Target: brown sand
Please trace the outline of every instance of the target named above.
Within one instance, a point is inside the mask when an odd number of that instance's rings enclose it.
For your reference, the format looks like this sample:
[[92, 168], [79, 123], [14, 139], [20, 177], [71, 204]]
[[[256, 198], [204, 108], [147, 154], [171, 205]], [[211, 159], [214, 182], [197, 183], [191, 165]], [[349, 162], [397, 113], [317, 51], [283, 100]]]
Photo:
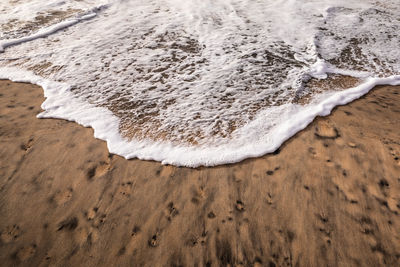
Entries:
[[35, 118], [43, 99], [41, 87], [0, 80], [0, 266], [45, 266], [227, 266], [400, 266], [400, 87], [380, 87], [361, 99], [335, 110], [331, 116], [318, 119], [284, 145], [278, 153], [232, 165], [197, 169], [178, 168], [148, 161], [128, 160], [109, 154], [104, 142], [93, 138], [92, 130], [67, 121], [51, 119], [41, 120]]

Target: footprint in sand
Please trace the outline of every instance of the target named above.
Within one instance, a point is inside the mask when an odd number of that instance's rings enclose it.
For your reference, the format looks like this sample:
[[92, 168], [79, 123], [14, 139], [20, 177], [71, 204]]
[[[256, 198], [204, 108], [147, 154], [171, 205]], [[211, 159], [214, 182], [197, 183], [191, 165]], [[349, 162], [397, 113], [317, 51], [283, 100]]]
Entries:
[[20, 248], [15, 254], [15, 257], [21, 261], [25, 261], [33, 256], [36, 252], [37, 245], [33, 244], [32, 245]]
[[310, 147], [309, 146], [308, 151], [314, 159], [315, 158], [317, 157], [317, 153], [315, 148], [314, 147]]
[[35, 139], [31, 138], [28, 140], [28, 142], [21, 144], [20, 148], [25, 151], [27, 152], [32, 146], [33, 140]]
[[168, 221], [171, 221], [173, 217], [177, 216], [179, 213], [178, 209], [174, 206], [173, 202], [170, 202], [167, 207], [167, 212], [166, 210], [167, 216]]
[[79, 221], [77, 217], [70, 217], [72, 218], [68, 218], [59, 223], [57, 231], [65, 230], [72, 231], [76, 229], [78, 225]]
[[207, 231], [203, 231], [201, 235], [198, 240], [200, 244], [204, 246], [206, 244], [207, 240]]
[[272, 169], [266, 171], [266, 174], [269, 176], [275, 175], [273, 174], [280, 169], [280, 166], [275, 167], [272, 171]]
[[321, 120], [317, 122], [317, 124], [315, 134], [315, 136], [321, 139], [335, 139], [340, 136], [339, 133], [339, 132], [329, 121], [323, 120]]
[[133, 182], [131, 181], [129, 181], [125, 183], [121, 183], [121, 185], [120, 185], [118, 190], [121, 195], [128, 197], [130, 197], [133, 190]]
[[397, 198], [395, 198], [391, 197], [387, 199], [388, 206], [390, 210], [391, 211], [396, 214], [398, 214], [397, 208], [398, 209], [400, 209], [400, 203]]
[[94, 219], [98, 210], [98, 209], [99, 208], [95, 207], [91, 209], [89, 209], [86, 213], [85, 211], [85, 215], [87, 219], [88, 221], [89, 219], [89, 221]]
[[104, 214], [102, 214], [98, 216], [94, 219], [92, 226], [93, 224], [93, 227], [98, 228], [103, 224], [105, 223], [106, 217], [108, 215]]
[[[138, 236], [141, 234], [141, 230], [140, 226], [136, 225], [134, 225], [131, 231], [131, 235], [127, 244], [121, 248], [119, 252], [118, 251], [118, 255], [127, 254], [132, 254], [139, 244], [138, 240]], [[124, 253], [121, 253], [122, 252]]]
[[157, 235], [158, 234], [154, 234], [150, 240], [149, 238], [148, 245], [151, 247], [157, 247], [159, 243], [159, 239]]
[[63, 191], [59, 191], [53, 196], [52, 200], [58, 205], [62, 205], [69, 201], [72, 197], [73, 193], [73, 189], [72, 188], [68, 188], [68, 189]]
[[368, 242], [370, 245], [374, 245], [376, 244], [375, 231], [377, 230], [376, 223], [368, 217], [367, 216], [363, 216], [357, 220], [359, 224], [361, 229], [360, 228], [361, 233], [362, 233], [368, 237]]
[[131, 235], [132, 236], [137, 236], [141, 231], [140, 227], [136, 225], [135, 225], [132, 230]]
[[207, 238], [207, 232], [205, 231], [203, 231], [201, 235], [191, 235], [184, 244], [189, 247], [194, 247], [199, 244], [203, 246], [206, 244]]
[[98, 240], [98, 235], [99, 237], [98, 230], [92, 227], [85, 226], [79, 228], [75, 231], [73, 237], [74, 235], [75, 242], [81, 246], [86, 246], [84, 247], [89, 248], [94, 243]]
[[9, 226], [3, 231], [2, 232], [0, 236], [2, 242], [7, 243], [8, 243], [17, 239], [19, 236], [21, 232], [20, 228], [19, 226], [15, 224], [16, 225]]
[[272, 194], [270, 193], [268, 193], [266, 199], [267, 203], [270, 205], [274, 204], [273, 203]]
[[[327, 214], [321, 213], [317, 214], [316, 215], [320, 222], [318, 228], [318, 229], [323, 236], [325, 241], [329, 244], [331, 243], [331, 236], [332, 230], [330, 225], [329, 222], [328, 216], [325, 215]], [[322, 224], [322, 225], [320, 224], [321, 222]]]
[[110, 171], [111, 167], [110, 159], [106, 162], [104, 161], [100, 162], [100, 164], [89, 169], [86, 174], [88, 180], [92, 180], [95, 178], [104, 176], [104, 175]]
[[80, 246], [84, 245], [87, 241], [88, 243], [89, 233], [88, 228], [84, 227], [80, 227], [82, 228], [77, 229], [77, 231], [75, 231], [74, 238], [76, 243]]
[[191, 191], [193, 196], [191, 200], [192, 203], [197, 205], [198, 204], [199, 204], [201, 200], [205, 199], [206, 195], [205, 190], [203, 186], [198, 187], [200, 188], [194, 187], [192, 187]]
[[156, 171], [156, 176], [160, 176], [163, 169], [161, 166], [160, 169], [159, 167]]

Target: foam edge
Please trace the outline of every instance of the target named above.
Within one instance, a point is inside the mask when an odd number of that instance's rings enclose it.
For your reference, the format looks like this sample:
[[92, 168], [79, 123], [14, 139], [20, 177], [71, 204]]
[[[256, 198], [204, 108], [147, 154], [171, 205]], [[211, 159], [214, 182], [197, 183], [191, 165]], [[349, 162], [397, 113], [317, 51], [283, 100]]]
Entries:
[[[36, 116], [40, 118], [54, 118], [63, 119], [75, 122], [85, 127], [92, 127], [94, 131], [94, 137], [106, 141], [109, 152], [119, 155], [127, 159], [137, 158], [144, 160], [154, 160], [166, 164], [195, 168], [202, 166], [214, 166], [239, 162], [245, 159], [259, 157], [275, 151], [286, 141], [297, 133], [305, 128], [318, 116], [328, 116], [335, 106], [344, 105], [357, 99], [364, 95], [377, 85], [400, 85], [400, 75], [383, 78], [369, 78], [362, 84], [356, 87], [333, 93], [319, 103], [310, 105], [306, 107], [294, 104], [287, 104], [280, 107], [276, 112], [287, 110], [281, 114], [283, 122], [272, 129], [272, 134], [268, 137], [263, 139], [266, 135], [260, 134], [256, 139], [243, 143], [234, 141], [214, 147], [193, 147], [181, 146], [166, 142], [130, 141], [123, 138], [118, 131], [119, 122], [118, 118], [105, 108], [97, 107], [81, 100], [73, 95], [68, 84], [50, 81], [35, 75], [31, 72], [12, 68], [0, 68], [0, 79], [6, 79], [15, 82], [22, 82], [36, 84], [43, 88], [46, 100], [40, 106], [45, 110]], [[259, 129], [265, 120], [261, 112], [255, 119], [239, 130], [244, 131], [254, 128]]]

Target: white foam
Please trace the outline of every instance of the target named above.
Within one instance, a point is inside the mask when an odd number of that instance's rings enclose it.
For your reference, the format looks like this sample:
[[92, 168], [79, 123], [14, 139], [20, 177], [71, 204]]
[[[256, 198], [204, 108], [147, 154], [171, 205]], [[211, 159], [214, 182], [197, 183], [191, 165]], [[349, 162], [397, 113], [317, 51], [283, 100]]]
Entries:
[[[41, 105], [45, 111], [39, 114], [37, 118], [57, 118], [66, 119], [94, 129], [94, 136], [107, 142], [108, 149], [112, 153], [118, 154], [128, 159], [135, 158], [160, 161], [164, 164], [192, 167], [205, 166], [213, 166], [238, 162], [247, 158], [258, 157], [275, 151], [287, 140], [308, 125], [317, 116], [328, 116], [333, 108], [339, 105], [344, 105], [358, 98], [367, 93], [374, 87], [378, 85], [400, 85], [400, 76], [394, 76], [386, 78], [370, 78], [364, 83], [356, 87], [342, 91], [320, 96], [321, 100], [305, 107], [301, 105], [287, 104], [266, 110], [245, 126], [236, 134], [241, 135], [245, 132], [257, 132], [257, 135], [248, 136], [247, 140], [241, 142], [225, 144], [218, 147], [199, 147], [181, 146], [167, 142], [129, 141], [122, 138], [118, 130], [119, 120], [109, 110], [92, 105], [78, 99], [70, 92], [67, 84], [52, 82], [30, 73], [14, 69], [0, 68], [0, 79], [8, 79], [18, 82], [27, 82], [39, 85], [43, 88], [46, 101]], [[265, 116], [279, 117], [279, 123], [272, 125], [265, 125]]]
[[[237, 162], [249, 157], [256, 157], [275, 151], [282, 143], [309, 124], [315, 117], [328, 115], [335, 106], [345, 104], [361, 96], [378, 84], [400, 85], [400, 58], [398, 49], [400, 22], [395, 19], [400, 13], [395, 1], [388, 0], [381, 6], [374, 1], [306, 1], [301, 3], [294, 1], [252, 1], [248, 0], [186, 1], [171, 0], [159, 1], [114, 1], [100, 14], [95, 9], [101, 1], [79, 1], [86, 14], [92, 14], [89, 21], [84, 17], [69, 19], [24, 35], [19, 32], [15, 40], [2, 40], [4, 51], [0, 56], [0, 78], [34, 83], [43, 87], [46, 99], [40, 118], [61, 118], [71, 120], [94, 129], [96, 137], [106, 141], [110, 152], [129, 158], [151, 159], [167, 164], [193, 167], [206, 166]], [[357, 87], [341, 91], [314, 92], [302, 86], [308, 78], [325, 79], [328, 74], [341, 74], [360, 78], [365, 81]], [[295, 104], [295, 98], [307, 93], [311, 94], [311, 102], [306, 105]], [[6, 16], [15, 18], [26, 11], [29, 1]], [[129, 139], [120, 135], [129, 133], [133, 128], [147, 134]], [[61, 1], [52, 1], [51, 8], [60, 6], [66, 9]], [[0, 22], [9, 18], [0, 16]]]
[[92, 18], [96, 16], [96, 13], [91, 13], [82, 16], [71, 19], [69, 19], [48, 27], [40, 29], [39, 31], [31, 35], [19, 38], [13, 39], [9, 39], [5, 41], [0, 42], [0, 52], [4, 52], [4, 49], [11, 46], [20, 44], [24, 42], [28, 42], [39, 38], [44, 38], [50, 35], [55, 33], [60, 30], [62, 30], [78, 23], [81, 21], [87, 20]]

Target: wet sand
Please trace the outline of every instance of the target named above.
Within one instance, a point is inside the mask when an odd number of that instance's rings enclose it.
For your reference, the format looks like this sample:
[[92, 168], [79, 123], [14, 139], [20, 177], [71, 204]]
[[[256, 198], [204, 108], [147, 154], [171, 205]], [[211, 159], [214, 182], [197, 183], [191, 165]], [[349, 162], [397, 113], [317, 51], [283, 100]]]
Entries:
[[42, 89], [34, 85], [0, 81], [0, 261], [3, 266], [285, 266], [400, 266], [400, 87], [379, 87], [361, 99], [346, 106], [338, 107], [329, 117], [316, 119], [311, 125], [284, 144], [277, 153], [231, 165], [208, 168], [193, 169], [164, 166], [156, 162], [125, 159], [108, 153], [105, 142], [94, 139], [92, 130], [64, 120], [48, 119], [40, 120], [35, 118], [44, 99]]

